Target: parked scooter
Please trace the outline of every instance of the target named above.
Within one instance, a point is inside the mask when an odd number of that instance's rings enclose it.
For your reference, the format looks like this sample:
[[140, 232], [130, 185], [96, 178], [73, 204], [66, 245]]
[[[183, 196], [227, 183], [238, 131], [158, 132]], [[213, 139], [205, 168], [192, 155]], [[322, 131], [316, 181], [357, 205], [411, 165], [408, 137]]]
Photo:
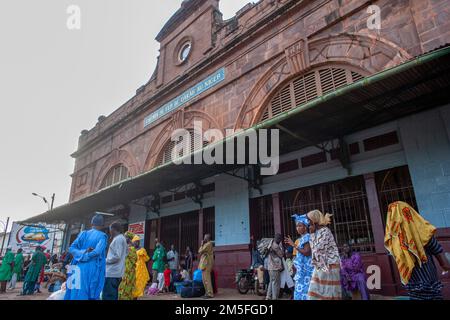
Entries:
[[250, 290], [260, 296], [265, 295], [266, 291], [266, 287], [264, 283], [260, 285], [258, 278], [256, 269], [242, 269], [237, 272], [236, 276], [236, 280], [237, 288], [240, 294], [247, 294]]

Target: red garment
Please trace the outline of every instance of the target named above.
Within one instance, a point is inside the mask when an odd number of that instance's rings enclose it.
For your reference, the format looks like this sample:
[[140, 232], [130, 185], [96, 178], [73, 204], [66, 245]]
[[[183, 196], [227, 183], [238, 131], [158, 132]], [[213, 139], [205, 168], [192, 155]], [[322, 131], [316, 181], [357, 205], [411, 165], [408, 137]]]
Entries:
[[44, 267], [42, 267], [40, 275], [38, 282], [39, 284], [43, 282], [44, 280]]
[[166, 287], [169, 287], [171, 282], [171, 270], [169, 269], [167, 269], [163, 272], [164, 276], [164, 283]]

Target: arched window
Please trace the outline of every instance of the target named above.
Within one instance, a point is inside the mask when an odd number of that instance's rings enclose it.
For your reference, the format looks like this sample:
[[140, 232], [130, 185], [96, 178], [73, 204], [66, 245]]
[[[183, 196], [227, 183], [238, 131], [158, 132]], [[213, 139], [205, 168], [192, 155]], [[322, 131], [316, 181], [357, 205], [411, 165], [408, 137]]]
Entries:
[[356, 82], [364, 77], [358, 71], [341, 67], [327, 66], [312, 71], [292, 80], [279, 91], [272, 99], [264, 111], [260, 120], [263, 121], [271, 118], [305, 103], [348, 84]]
[[[156, 167], [161, 165], [164, 164], [171, 162], [173, 157], [172, 158], [173, 149], [175, 148], [176, 142], [172, 141], [170, 141], [166, 143], [166, 144], [163, 148], [158, 157], [156, 163]], [[198, 144], [197, 141], [202, 141], [201, 146], [204, 147], [208, 145], [208, 141], [204, 141], [200, 135], [194, 133], [194, 130], [190, 129], [189, 131], [191, 138], [190, 152], [192, 153], [197, 149], [201, 149], [195, 146]], [[179, 156], [183, 156], [181, 150]]]
[[120, 164], [110, 169], [106, 176], [104, 178], [100, 186], [100, 189], [111, 186], [112, 185], [126, 179], [130, 177], [130, 174], [128, 170], [123, 164]]

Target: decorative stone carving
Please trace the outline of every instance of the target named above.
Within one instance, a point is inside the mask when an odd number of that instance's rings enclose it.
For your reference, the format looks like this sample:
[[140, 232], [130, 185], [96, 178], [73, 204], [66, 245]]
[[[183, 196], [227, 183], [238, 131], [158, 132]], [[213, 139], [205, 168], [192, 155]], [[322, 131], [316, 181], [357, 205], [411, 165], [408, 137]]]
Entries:
[[285, 49], [285, 54], [288, 65], [292, 74], [296, 74], [302, 72], [306, 70], [310, 67], [309, 53], [308, 44], [307, 40], [301, 40], [295, 43]]

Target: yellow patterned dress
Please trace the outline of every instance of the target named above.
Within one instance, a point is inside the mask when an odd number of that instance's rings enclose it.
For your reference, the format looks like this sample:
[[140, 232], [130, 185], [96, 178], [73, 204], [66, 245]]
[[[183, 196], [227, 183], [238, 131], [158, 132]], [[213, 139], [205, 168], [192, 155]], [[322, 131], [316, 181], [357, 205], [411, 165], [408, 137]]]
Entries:
[[145, 249], [146, 248], [141, 248], [135, 253], [137, 254], [136, 271], [136, 284], [135, 289], [133, 293], [134, 298], [138, 298], [143, 296], [145, 288], [147, 284], [150, 279], [149, 273], [146, 265], [150, 258], [149, 257]]
[[132, 246], [130, 246], [128, 252], [125, 262], [125, 272], [119, 287], [119, 300], [134, 300], [133, 294], [136, 284], [136, 266], [137, 258], [136, 249]]

